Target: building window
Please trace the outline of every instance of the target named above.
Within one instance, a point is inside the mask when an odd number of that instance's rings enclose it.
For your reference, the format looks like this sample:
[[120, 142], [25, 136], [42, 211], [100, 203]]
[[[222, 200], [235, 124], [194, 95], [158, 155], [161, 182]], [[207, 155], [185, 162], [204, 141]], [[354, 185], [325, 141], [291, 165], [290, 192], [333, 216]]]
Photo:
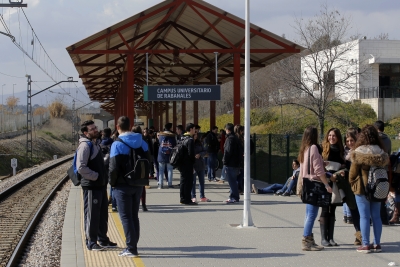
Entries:
[[319, 83], [314, 83], [313, 86], [313, 91], [319, 91]]
[[380, 64], [379, 67], [379, 86], [381, 87], [385, 86], [386, 87], [399, 87], [400, 85], [400, 64]]

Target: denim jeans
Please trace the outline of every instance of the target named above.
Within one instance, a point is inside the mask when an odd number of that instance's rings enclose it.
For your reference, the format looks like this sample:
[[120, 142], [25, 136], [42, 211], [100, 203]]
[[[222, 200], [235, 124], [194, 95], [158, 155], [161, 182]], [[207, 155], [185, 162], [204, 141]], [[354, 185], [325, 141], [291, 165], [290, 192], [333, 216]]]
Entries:
[[205, 197], [204, 190], [204, 182], [205, 178], [204, 171], [202, 170], [198, 170], [200, 171], [196, 171], [193, 175], [193, 185], [191, 193], [192, 198], [196, 198], [196, 174], [199, 180], [199, 184], [200, 198], [204, 198]]
[[132, 252], [137, 252], [137, 244], [139, 240], [140, 234], [140, 227], [138, 214], [141, 195], [143, 190], [143, 186], [128, 186], [115, 186], [113, 193], [117, 201], [119, 215], [123, 227], [126, 240], [126, 244], [128, 249]]
[[215, 171], [214, 173], [215, 166], [215, 162], [217, 159], [217, 154], [215, 153], [210, 152], [208, 153], [207, 166], [207, 170], [208, 180], [214, 180], [215, 178]]
[[230, 188], [230, 192], [229, 199], [233, 199], [237, 201], [239, 201], [240, 197], [239, 196], [237, 181], [237, 177], [239, 169], [234, 167], [223, 166], [225, 167], [225, 174], [229, 184]]
[[110, 192], [109, 196], [110, 194], [112, 208], [116, 208], [117, 206], [115, 197], [113, 195], [113, 187], [110, 187]]
[[345, 202], [344, 204], [343, 202], [343, 215], [347, 217], [352, 217], [350, 210], [350, 209]]
[[[281, 189], [280, 189], [275, 192], [281, 193], [285, 193], [287, 190], [291, 181], [292, 181], [291, 177], [289, 177], [286, 182]], [[290, 191], [289, 192], [290, 194]]]
[[306, 204], [306, 213], [305, 217], [304, 226], [303, 236], [306, 237], [311, 235], [314, 224], [314, 222], [318, 214], [319, 207], [314, 205]]
[[370, 245], [370, 218], [372, 218], [374, 237], [374, 244], [380, 244], [380, 242], [382, 231], [382, 222], [380, 216], [380, 212], [381, 202], [372, 202], [368, 201], [364, 195], [355, 195], [356, 201], [360, 216], [360, 225], [362, 237], [362, 241], [363, 245]]
[[159, 162], [159, 180], [158, 178], [159, 183], [159, 187], [163, 188], [163, 176], [165, 168], [167, 168], [168, 172], [168, 186], [172, 186], [172, 182], [173, 176], [172, 178], [173, 172], [173, 166], [169, 163]]
[[226, 166], [224, 164], [221, 171], [221, 175], [220, 180], [225, 180], [226, 175], [224, 174], [226, 174], [225, 171]]
[[275, 193], [276, 192], [283, 188], [283, 185], [281, 184], [273, 184], [271, 185], [261, 189], [258, 189], [258, 193], [261, 194]]

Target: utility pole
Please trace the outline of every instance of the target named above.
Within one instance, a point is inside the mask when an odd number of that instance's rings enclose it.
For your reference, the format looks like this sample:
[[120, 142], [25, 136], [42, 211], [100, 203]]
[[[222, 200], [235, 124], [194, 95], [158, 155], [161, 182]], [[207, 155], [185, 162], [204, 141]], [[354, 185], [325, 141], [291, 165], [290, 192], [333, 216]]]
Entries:
[[72, 109], [72, 151], [75, 151], [75, 145], [76, 133], [75, 129], [77, 122], [76, 124], [77, 119], [77, 115], [75, 109], [75, 100], [73, 100]]
[[4, 125], [3, 127], [4, 119], [4, 109], [3, 96], [3, 92], [4, 86], [7, 84], [3, 84], [2, 87], [2, 107], [1, 122], [1, 132], [5, 131], [4, 130]]

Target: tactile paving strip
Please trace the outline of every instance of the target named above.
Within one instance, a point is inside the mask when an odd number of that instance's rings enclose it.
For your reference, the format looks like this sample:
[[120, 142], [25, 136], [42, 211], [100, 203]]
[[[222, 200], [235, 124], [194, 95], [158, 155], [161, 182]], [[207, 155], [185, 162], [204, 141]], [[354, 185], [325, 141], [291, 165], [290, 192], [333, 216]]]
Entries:
[[[108, 235], [111, 241], [118, 243], [118, 247], [114, 248], [108, 248], [102, 251], [91, 251], [87, 250], [84, 244], [84, 254], [86, 266], [91, 267], [121, 267], [130, 266], [143, 267], [145, 266], [140, 258], [119, 257], [118, 254], [122, 251], [125, 246], [125, 240], [122, 225], [118, 213], [113, 212], [109, 208], [109, 214]], [[84, 232], [83, 225], [83, 215], [81, 222], [82, 235], [82, 244], [86, 243], [85, 242]], [[81, 209], [82, 215], [83, 213], [83, 203], [82, 201]]]

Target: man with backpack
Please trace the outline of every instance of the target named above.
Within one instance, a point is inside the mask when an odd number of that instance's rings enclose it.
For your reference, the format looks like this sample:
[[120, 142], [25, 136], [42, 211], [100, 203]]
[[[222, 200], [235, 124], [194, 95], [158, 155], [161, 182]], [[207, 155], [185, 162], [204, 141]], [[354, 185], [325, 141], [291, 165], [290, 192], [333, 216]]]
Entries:
[[172, 182], [173, 180], [173, 167], [170, 163], [170, 157], [172, 148], [176, 146], [176, 139], [175, 134], [171, 131], [172, 123], [166, 123], [165, 126], [164, 131], [159, 133], [159, 141], [160, 145], [159, 147], [157, 160], [159, 164], [158, 189], [163, 189], [163, 182], [164, 170], [167, 169], [168, 175], [168, 188], [173, 188]]
[[182, 144], [182, 152], [183, 156], [178, 167], [181, 176], [180, 179], [180, 203], [187, 205], [197, 205], [197, 202], [192, 202], [191, 195], [192, 188], [193, 184], [193, 178], [195, 158], [195, 153], [193, 136], [195, 133], [195, 125], [192, 123], [188, 123], [186, 126], [186, 133], [183, 135], [181, 140]]
[[96, 251], [102, 250], [106, 247], [117, 247], [116, 243], [111, 242], [107, 236], [108, 226], [108, 210], [107, 187], [107, 178], [103, 155], [99, 144], [100, 140], [97, 128], [93, 121], [89, 120], [84, 122], [81, 126], [81, 130], [82, 134], [79, 143], [76, 156], [76, 167], [81, 177], [81, 185], [83, 190], [84, 206], [84, 226], [86, 241], [86, 245], [89, 250]]
[[213, 126], [206, 138], [207, 150], [208, 157], [207, 162], [207, 173], [208, 179], [211, 183], [211, 181], [216, 181], [215, 172], [215, 163], [217, 160], [217, 155], [219, 148], [218, 135], [217, 137], [218, 128], [217, 126]]
[[[136, 179], [136, 174], [132, 172], [132, 168], [136, 168], [135, 163], [138, 163], [138, 156], [146, 158], [148, 147], [147, 143], [142, 139], [142, 135], [138, 133], [129, 132], [130, 122], [129, 118], [125, 116], [121, 116], [118, 120], [116, 125], [119, 135], [118, 139], [115, 140], [111, 147], [109, 172], [110, 176], [110, 185], [114, 188], [113, 193], [117, 202], [118, 209], [126, 240], [126, 248], [118, 255], [128, 257], [138, 257], [137, 242], [138, 244], [140, 233], [140, 228], [138, 215], [141, 195], [144, 187], [149, 181], [149, 166], [146, 167], [143, 179]], [[133, 158], [137, 162], [132, 162]], [[147, 158], [147, 165], [149, 163]]]

